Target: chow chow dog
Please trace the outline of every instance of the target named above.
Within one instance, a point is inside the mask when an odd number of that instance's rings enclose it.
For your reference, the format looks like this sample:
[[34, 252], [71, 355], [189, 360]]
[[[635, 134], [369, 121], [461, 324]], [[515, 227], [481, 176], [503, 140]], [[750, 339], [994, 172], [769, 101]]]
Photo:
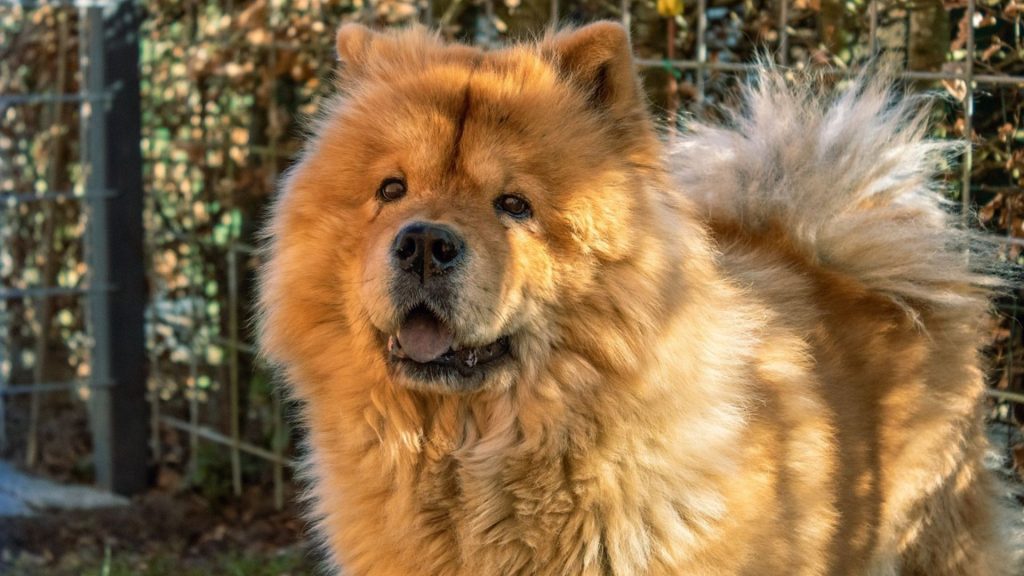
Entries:
[[327, 108], [274, 206], [260, 296], [262, 349], [282, 369], [307, 424], [312, 513], [332, 566], [350, 575], [791, 575], [834, 574], [997, 575], [1013, 571], [997, 525], [996, 488], [983, 468], [982, 378], [977, 351], [991, 277], [968, 266], [968, 235], [953, 226], [933, 181], [946, 147], [925, 138], [924, 114], [881, 81], [861, 80], [837, 97], [790, 85], [770, 68], [747, 90], [744, 104], [723, 127], [696, 123], [687, 131], [660, 139], [636, 76], [627, 31], [614, 23], [598, 23], [493, 51], [444, 42], [424, 29], [382, 32], [347, 24], [337, 33], [341, 93]]

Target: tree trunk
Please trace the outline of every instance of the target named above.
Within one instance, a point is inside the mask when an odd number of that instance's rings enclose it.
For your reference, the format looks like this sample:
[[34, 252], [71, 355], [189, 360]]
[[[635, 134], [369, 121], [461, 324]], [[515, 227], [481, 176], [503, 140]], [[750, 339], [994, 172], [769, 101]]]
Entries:
[[835, 55], [840, 54], [846, 47], [844, 32], [844, 0], [821, 0], [819, 31], [822, 44], [826, 47], [830, 54]]
[[939, 71], [946, 59], [946, 54], [950, 44], [950, 32], [949, 13], [945, 10], [942, 0], [919, 0], [915, 7], [910, 13], [908, 57], [908, 66], [910, 70], [919, 71]]

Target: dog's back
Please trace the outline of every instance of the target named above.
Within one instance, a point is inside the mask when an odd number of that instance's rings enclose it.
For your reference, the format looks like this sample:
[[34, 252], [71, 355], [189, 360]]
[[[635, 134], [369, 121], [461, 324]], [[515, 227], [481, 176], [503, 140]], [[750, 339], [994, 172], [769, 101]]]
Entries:
[[[673, 166], [679, 189], [694, 199], [707, 218], [720, 250], [723, 269], [745, 290], [748, 301], [767, 316], [758, 354], [760, 404], [753, 418], [754, 436], [775, 438], [761, 447], [774, 479], [780, 525], [807, 531], [794, 539], [808, 545], [801, 558], [799, 545], [785, 554], [765, 556], [771, 573], [789, 573], [793, 566], [830, 555], [833, 572], [856, 574], [1015, 574], [997, 526], [994, 485], [981, 464], [986, 445], [979, 410], [984, 385], [977, 352], [981, 325], [987, 312], [986, 290], [998, 282], [984, 271], [985, 254], [967, 257], [974, 238], [956, 225], [936, 190], [938, 168], [948, 145], [925, 139], [924, 116], [911, 100], [895, 98], [884, 80], [860, 80], [834, 100], [812, 93], [813, 87], [789, 87], [779, 71], [765, 71], [746, 95], [745, 106], [728, 129], [698, 126], [680, 139]], [[817, 540], [830, 533], [830, 545]]]

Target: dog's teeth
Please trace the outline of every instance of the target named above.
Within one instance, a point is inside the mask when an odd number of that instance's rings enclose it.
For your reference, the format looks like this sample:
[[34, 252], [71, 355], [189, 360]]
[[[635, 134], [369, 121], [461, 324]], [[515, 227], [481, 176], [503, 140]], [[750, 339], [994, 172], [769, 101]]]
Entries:
[[476, 350], [471, 350], [466, 356], [464, 361], [465, 365], [469, 367], [473, 367], [477, 364], [478, 360]]
[[390, 336], [388, 340], [387, 347], [388, 353], [396, 358], [407, 358], [396, 336]]

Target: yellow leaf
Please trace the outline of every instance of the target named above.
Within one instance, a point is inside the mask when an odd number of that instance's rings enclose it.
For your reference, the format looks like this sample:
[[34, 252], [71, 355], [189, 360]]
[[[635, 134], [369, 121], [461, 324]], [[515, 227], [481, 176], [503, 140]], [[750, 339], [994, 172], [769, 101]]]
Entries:
[[683, 0], [657, 0], [657, 10], [660, 16], [667, 18], [678, 16], [683, 13], [684, 5]]

